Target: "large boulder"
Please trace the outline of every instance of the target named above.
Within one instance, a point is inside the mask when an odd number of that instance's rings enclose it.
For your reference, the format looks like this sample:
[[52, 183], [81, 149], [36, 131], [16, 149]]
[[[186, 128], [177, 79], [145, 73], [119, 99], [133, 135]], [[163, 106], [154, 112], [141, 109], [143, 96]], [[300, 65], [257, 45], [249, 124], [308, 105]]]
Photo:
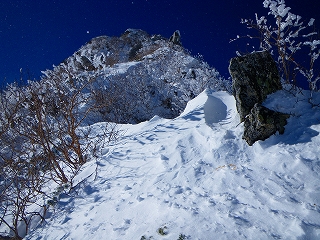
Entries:
[[255, 142], [259, 140], [264, 140], [274, 134], [278, 131], [281, 135], [284, 131], [284, 126], [286, 125], [289, 115], [273, 111], [261, 105], [268, 95], [281, 89], [282, 87], [277, 66], [270, 53], [266, 51], [262, 52], [257, 52], [242, 56], [236, 57], [231, 59], [229, 67], [229, 71], [232, 77], [233, 83], [233, 93], [235, 97], [237, 110], [240, 116], [241, 122], [244, 122], [244, 132], [243, 137], [250, 146]]
[[239, 56], [231, 59], [229, 67], [229, 71], [233, 81], [233, 93], [235, 97], [237, 110], [240, 116], [241, 123], [245, 118], [249, 114], [251, 110], [256, 103], [262, 103], [266, 99], [267, 95], [283, 88], [282, 87], [277, 66], [271, 55], [267, 50], [262, 52], [256, 52], [243, 56]]
[[244, 120], [244, 132], [243, 137], [250, 146], [255, 142], [259, 140], [265, 140], [278, 131], [282, 135], [284, 132], [284, 127], [287, 123], [287, 118], [290, 116], [287, 114], [276, 112], [265, 107], [260, 105], [261, 104], [256, 103]]

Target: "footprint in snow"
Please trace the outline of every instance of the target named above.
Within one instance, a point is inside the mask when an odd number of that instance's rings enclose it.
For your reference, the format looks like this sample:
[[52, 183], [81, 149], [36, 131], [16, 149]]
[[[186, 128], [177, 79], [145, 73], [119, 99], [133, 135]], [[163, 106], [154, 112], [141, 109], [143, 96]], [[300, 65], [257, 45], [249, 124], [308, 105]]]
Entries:
[[160, 158], [162, 158], [160, 159], [166, 161], [169, 160], [169, 158], [161, 154]]

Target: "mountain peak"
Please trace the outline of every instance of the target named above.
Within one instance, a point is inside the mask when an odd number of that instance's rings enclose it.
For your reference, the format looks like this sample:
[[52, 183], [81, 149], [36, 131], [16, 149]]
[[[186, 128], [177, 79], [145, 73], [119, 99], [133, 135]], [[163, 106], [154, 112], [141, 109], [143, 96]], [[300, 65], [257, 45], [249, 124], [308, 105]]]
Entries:
[[122, 37], [127, 37], [131, 38], [138, 37], [150, 38], [150, 36], [146, 31], [139, 29], [134, 29], [130, 28], [126, 30], [121, 36]]
[[[179, 31], [175, 31], [174, 38], [169, 39], [158, 35], [151, 35], [140, 29], [127, 29], [120, 37], [101, 36], [94, 38], [82, 47], [55, 69], [44, 72], [46, 77], [59, 72], [61, 67], [74, 74], [71, 78], [78, 78], [85, 75], [94, 77], [100, 86], [99, 88], [104, 89], [110, 95], [116, 94], [114, 104], [104, 111], [105, 117], [108, 116], [104, 120], [122, 123], [135, 123], [147, 120], [156, 115], [167, 118], [173, 118], [179, 115], [184, 109], [188, 101], [198, 95], [206, 88], [212, 88], [216, 90], [230, 90], [230, 82], [223, 79], [217, 71], [201, 60], [194, 57], [178, 43]], [[117, 89], [109, 90], [111, 84]], [[139, 109], [134, 108], [135, 104], [140, 105]], [[118, 97], [124, 94], [121, 99]], [[124, 99], [128, 100], [125, 104]], [[128, 106], [121, 107], [123, 104]]]

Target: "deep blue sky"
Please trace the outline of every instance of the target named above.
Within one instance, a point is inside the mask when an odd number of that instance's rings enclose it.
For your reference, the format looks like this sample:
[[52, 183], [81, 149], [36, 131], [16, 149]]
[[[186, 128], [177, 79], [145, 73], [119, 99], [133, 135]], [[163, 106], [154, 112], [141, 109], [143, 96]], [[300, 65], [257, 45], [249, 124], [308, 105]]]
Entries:
[[[29, 72], [32, 78], [39, 79], [41, 70], [51, 69], [53, 64], [57, 65], [92, 38], [102, 35], [119, 36], [128, 28], [140, 28], [151, 34], [160, 34], [168, 38], [177, 29], [181, 31], [183, 45], [195, 55], [199, 52], [209, 64], [214, 67], [225, 77], [229, 76], [227, 68], [230, 58], [235, 56], [235, 51], [239, 49], [239, 45], [244, 46], [241, 42], [229, 43], [230, 39], [245, 33], [246, 29], [240, 22], [240, 18], [254, 18], [255, 13], [267, 15], [267, 9], [263, 8], [263, 0], [176, 0], [83, 0], [79, 1], [69, 0], [0, 0], [0, 80], [6, 78], [7, 83], [19, 78], [20, 74], [19, 69], [23, 69], [24, 73]], [[316, 18], [316, 24], [320, 27], [320, 0], [287, 0], [286, 4], [292, 8], [291, 12], [300, 15], [308, 21], [311, 17]]]

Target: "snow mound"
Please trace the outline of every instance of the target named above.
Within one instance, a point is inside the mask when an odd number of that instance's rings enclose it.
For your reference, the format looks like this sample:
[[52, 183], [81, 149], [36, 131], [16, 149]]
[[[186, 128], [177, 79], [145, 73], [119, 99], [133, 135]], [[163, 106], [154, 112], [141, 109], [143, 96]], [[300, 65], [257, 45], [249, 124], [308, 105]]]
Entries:
[[217, 98], [212, 96], [208, 96], [208, 98], [204, 106], [205, 118], [207, 124], [211, 124], [218, 123], [225, 119], [227, 116], [227, 107], [221, 100]]
[[[234, 97], [225, 92], [213, 92], [206, 90], [188, 104], [184, 112], [175, 119], [166, 119], [155, 117], [149, 121], [134, 125], [122, 125], [125, 134], [118, 143], [101, 150], [101, 157], [96, 161], [88, 162], [74, 181], [78, 184], [71, 194], [62, 196], [58, 204], [45, 224], [28, 235], [26, 239], [152, 239], [170, 240], [181, 238], [192, 239], [319, 239], [320, 235], [320, 164], [318, 147], [320, 143], [320, 134], [308, 135], [304, 142], [300, 141], [288, 143], [284, 141], [297, 130], [292, 124], [302, 119], [298, 117], [291, 117], [284, 136], [275, 135], [263, 142], [259, 141], [250, 147], [241, 139], [244, 126], [238, 125], [239, 117], [236, 110]], [[318, 134], [320, 130], [320, 124], [304, 125], [307, 134], [309, 127]], [[274, 102], [278, 104], [290, 95], [283, 94]], [[319, 117], [311, 107], [308, 116]], [[275, 106], [270, 98], [267, 104]], [[96, 128], [103, 127], [103, 123], [98, 123]]]

